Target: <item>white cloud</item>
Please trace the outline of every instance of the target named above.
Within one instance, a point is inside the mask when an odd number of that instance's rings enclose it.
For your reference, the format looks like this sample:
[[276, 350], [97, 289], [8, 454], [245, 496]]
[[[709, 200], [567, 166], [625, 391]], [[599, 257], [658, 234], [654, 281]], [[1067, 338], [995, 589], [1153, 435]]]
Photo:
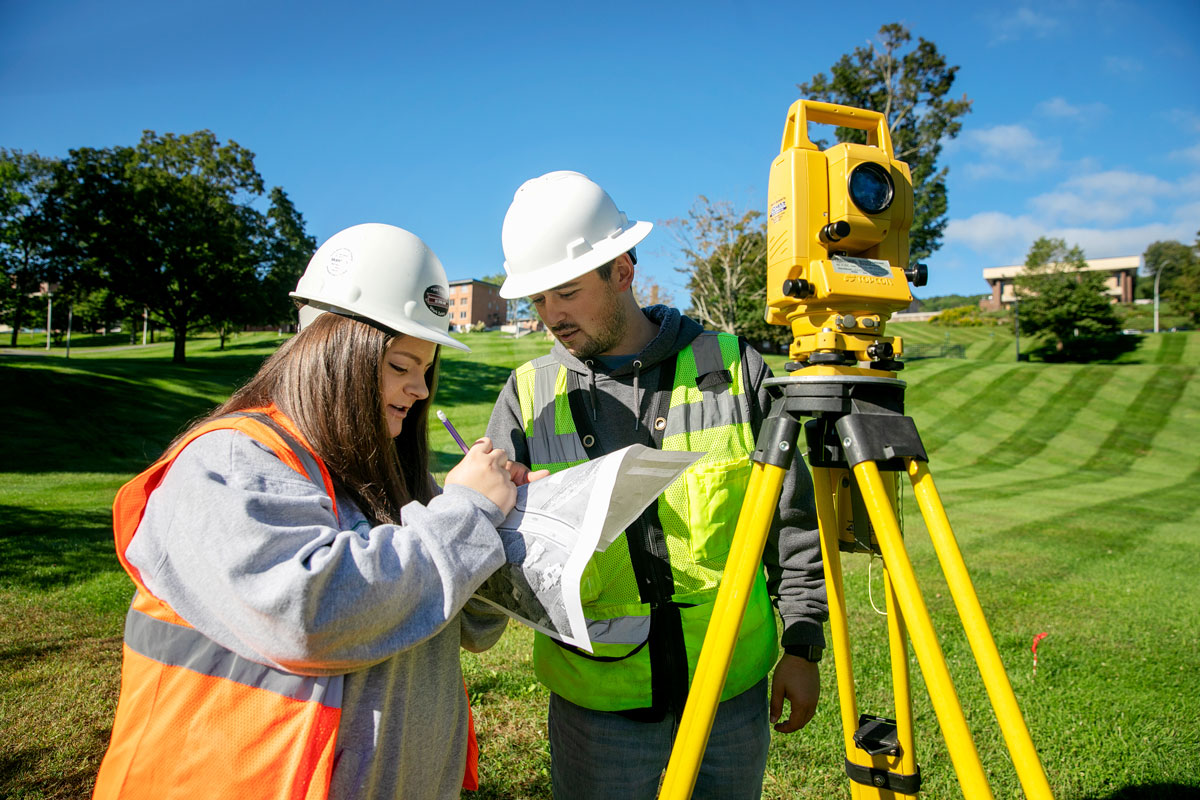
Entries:
[[1027, 248], [1031, 242], [1044, 232], [1044, 225], [1031, 216], [1014, 216], [1001, 212], [983, 212], [961, 220], [952, 219], [948, 221], [944, 234], [945, 245], [961, 245], [988, 257], [993, 266], [1008, 263], [1013, 254]]
[[1200, 115], [1189, 109], [1172, 109], [1166, 113], [1167, 119], [1173, 124], [1193, 133], [1200, 133]]
[[1061, 148], [1057, 143], [1040, 139], [1023, 125], [999, 125], [991, 128], [969, 130], [960, 135], [958, 149], [978, 155], [979, 161], [967, 164], [962, 168], [965, 174], [973, 178], [1003, 178], [1016, 179], [1053, 168], [1058, 164]]
[[1194, 238], [1195, 230], [1189, 230], [1185, 222], [1155, 223], [1133, 227], [1108, 230], [1100, 230], [1088, 228], [1063, 228], [1052, 231], [1049, 235], [1066, 240], [1070, 244], [1078, 244], [1089, 259], [1142, 254], [1148, 245], [1156, 241], [1173, 240], [1188, 242]]
[[1034, 197], [1030, 202], [1031, 207], [1052, 224], [1068, 224], [1091, 223], [1106, 226], [1116, 225], [1134, 217], [1154, 213], [1160, 199], [1177, 193], [1177, 187], [1154, 176], [1114, 170], [1075, 177], [1064, 182], [1053, 191]]
[[1133, 57], [1121, 56], [1107, 56], [1104, 61], [1106, 71], [1112, 74], [1126, 76], [1135, 75], [1141, 73], [1144, 67], [1141, 61]]
[[1104, 103], [1091, 103], [1076, 105], [1070, 103], [1062, 97], [1055, 97], [1038, 104], [1037, 111], [1047, 117], [1083, 122], [1093, 121], [1107, 115], [1109, 110]]
[[1179, 150], [1174, 151], [1169, 154], [1169, 158], [1176, 160], [1180, 160], [1189, 161], [1200, 164], [1200, 141], [1192, 146]]
[[1005, 17], [992, 19], [992, 42], [997, 43], [1030, 37], [1043, 38], [1052, 34], [1059, 24], [1058, 20], [1027, 7], [1022, 7]]
[[1200, 203], [1184, 208], [1173, 220], [1123, 228], [1107, 229], [1047, 225], [1043, 220], [1028, 215], [1014, 216], [999, 212], [984, 212], [962, 220], [951, 220], [946, 227], [944, 238], [947, 248], [960, 247], [969, 249], [977, 255], [977, 263], [986, 266], [1001, 266], [1023, 263], [1033, 241], [1042, 236], [1064, 239], [1069, 245], [1080, 245], [1088, 258], [1140, 255], [1151, 242], [1164, 240], [1193, 241], [1200, 226]]

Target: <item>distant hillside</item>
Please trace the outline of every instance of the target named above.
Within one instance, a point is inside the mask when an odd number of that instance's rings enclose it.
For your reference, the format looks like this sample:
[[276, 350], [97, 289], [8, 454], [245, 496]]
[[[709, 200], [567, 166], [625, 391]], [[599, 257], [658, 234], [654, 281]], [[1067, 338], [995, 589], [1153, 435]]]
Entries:
[[920, 311], [938, 311], [966, 305], [978, 306], [978, 301], [990, 295], [984, 294], [965, 296], [952, 294], [927, 298], [916, 298], [920, 305]]

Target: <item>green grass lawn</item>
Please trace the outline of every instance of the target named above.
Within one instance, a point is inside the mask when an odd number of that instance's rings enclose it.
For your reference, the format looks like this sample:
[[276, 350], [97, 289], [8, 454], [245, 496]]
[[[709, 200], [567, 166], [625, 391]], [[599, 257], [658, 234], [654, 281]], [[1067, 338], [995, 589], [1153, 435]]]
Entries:
[[[1119, 363], [1084, 365], [1016, 362], [1012, 334], [1004, 329], [949, 329], [950, 343], [965, 345], [967, 358], [914, 360], [901, 375], [908, 383], [908, 408], [922, 432], [935, 478], [1055, 795], [1060, 800], [1200, 797], [1200, 624], [1198, 511], [1200, 410], [1200, 334], [1143, 335]], [[0, 439], [5, 457], [0, 476], [0, 798], [86, 798], [107, 741], [119, 680], [121, 628], [132, 587], [112, 554], [109, 508], [117, 487], [152, 460], [183, 425], [227, 396], [281, 341], [273, 334], [249, 334], [230, 340], [222, 353], [212, 339], [190, 341], [186, 366], [170, 364], [171, 342], [115, 349], [74, 347], [67, 361], [61, 348], [0, 356]], [[491, 652], [463, 657], [482, 747], [480, 798], [550, 798], [544, 730], [546, 693], [532, 675], [529, 632], [514, 625]], [[909, 494], [903, 505], [909, 550], [996, 797], [1022, 796], [931, 548]], [[802, 733], [774, 737], [764, 797], [848, 797], [832, 665], [826, 660], [821, 708]], [[438, 401], [466, 439], [483, 433], [492, 402], [512, 367], [548, 348], [540, 334], [517, 340], [489, 332], [464, 336], [474, 353], [445, 352]], [[880, 572], [857, 557], [844, 559], [861, 711], [885, 715], [891, 712], [884, 622], [868, 600], [881, 597]], [[924, 797], [950, 799], [961, 795], [914, 660], [914, 693]], [[436, 421], [430, 430], [439, 474], [457, 462], [456, 446]], [[948, 330], [917, 322], [888, 329], [909, 341], [944, 342]], [[1029, 643], [1044, 631], [1035, 677]], [[778, 373], [784, 358], [770, 357]]]

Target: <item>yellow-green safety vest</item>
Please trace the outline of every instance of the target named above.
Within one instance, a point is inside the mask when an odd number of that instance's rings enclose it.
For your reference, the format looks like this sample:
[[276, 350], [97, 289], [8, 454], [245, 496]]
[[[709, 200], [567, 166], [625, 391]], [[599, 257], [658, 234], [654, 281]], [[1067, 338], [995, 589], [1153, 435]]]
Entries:
[[[667, 546], [675, 591], [671, 599], [680, 609], [689, 681], [694, 673], [750, 475], [754, 440], [737, 336], [706, 331], [678, 354], [661, 449], [705, 453], [659, 497], [657, 511]], [[606, 712], [652, 706], [649, 647], [650, 606], [640, 601], [625, 533], [589, 561], [580, 584], [583, 608], [594, 649], [592, 656], [560, 646], [543, 633], [535, 634], [534, 659], [536, 675], [550, 690], [578, 705]], [[588, 459], [570, 410], [566, 368], [550, 355], [523, 364], [514, 373], [532, 469], [562, 470]], [[722, 695], [722, 701], [747, 690], [768, 673], [778, 655], [775, 614], [761, 569], [754, 585]], [[730, 379], [715, 381], [696, 382], [713, 374]]]

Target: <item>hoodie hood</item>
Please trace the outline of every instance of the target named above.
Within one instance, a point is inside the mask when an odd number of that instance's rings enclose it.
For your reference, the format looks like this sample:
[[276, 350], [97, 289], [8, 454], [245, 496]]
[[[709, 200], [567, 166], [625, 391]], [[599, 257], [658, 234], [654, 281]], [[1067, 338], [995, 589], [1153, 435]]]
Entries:
[[[663, 305], [655, 305], [640, 309], [642, 313], [659, 328], [659, 332], [635, 357], [634, 361], [640, 362], [640, 370], [644, 372], [667, 359], [673, 358], [703, 332], [702, 326], [693, 320], [680, 314], [677, 309]], [[632, 362], [620, 365], [609, 372], [597, 359], [589, 359], [585, 362], [572, 355], [557, 339], [550, 353], [557, 361], [573, 371], [586, 375], [596, 370], [617, 378], [633, 372], [635, 367]]]

